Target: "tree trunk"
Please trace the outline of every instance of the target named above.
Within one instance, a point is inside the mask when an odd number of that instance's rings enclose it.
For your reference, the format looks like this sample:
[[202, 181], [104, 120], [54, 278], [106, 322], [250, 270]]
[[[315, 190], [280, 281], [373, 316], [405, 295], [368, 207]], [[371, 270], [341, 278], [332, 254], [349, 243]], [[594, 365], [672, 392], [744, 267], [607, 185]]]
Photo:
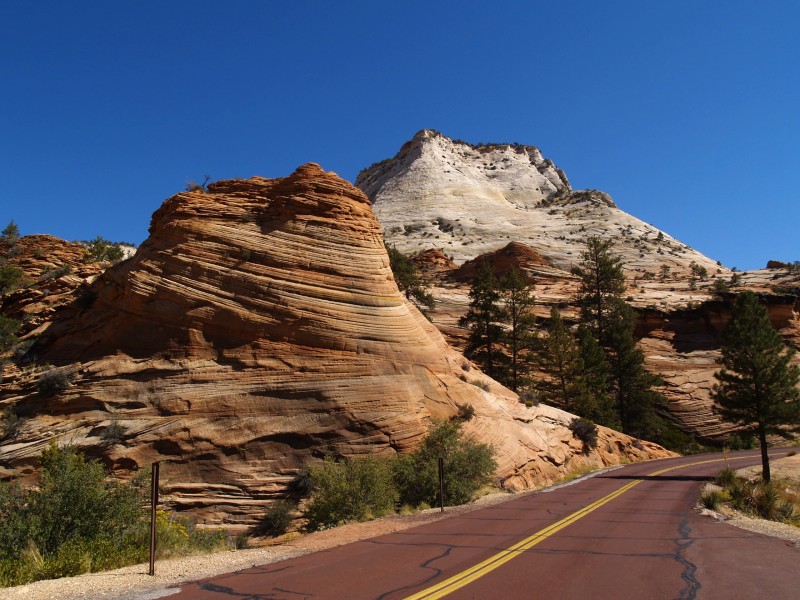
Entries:
[[766, 433], [763, 427], [759, 426], [758, 432], [762, 463], [762, 479], [765, 483], [769, 483], [771, 479], [770, 467], [769, 462], [769, 458], [767, 450]]

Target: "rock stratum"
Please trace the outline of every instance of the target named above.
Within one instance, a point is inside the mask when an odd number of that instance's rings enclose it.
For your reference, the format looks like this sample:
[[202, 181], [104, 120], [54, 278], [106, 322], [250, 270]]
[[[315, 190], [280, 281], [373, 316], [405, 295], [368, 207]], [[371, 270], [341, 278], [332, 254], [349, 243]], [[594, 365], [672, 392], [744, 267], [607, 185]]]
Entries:
[[[762, 297], [776, 328], [794, 348], [800, 347], [800, 274], [784, 263], [772, 260], [767, 270], [735, 273], [661, 231], [620, 210], [607, 194], [594, 190], [572, 191], [565, 174], [534, 147], [515, 144], [471, 144], [451, 139], [435, 131], [422, 130], [394, 156], [365, 170], [358, 176], [357, 185], [367, 193], [385, 230], [387, 243], [413, 256], [420, 270], [429, 276], [436, 305], [428, 314], [453, 346], [463, 348], [468, 333], [457, 323], [467, 310], [469, 286], [480, 263], [487, 262], [499, 274], [516, 267], [535, 286], [536, 314], [544, 325], [552, 306], [558, 306], [567, 320], [578, 318], [574, 300], [579, 286], [569, 267], [580, 263], [580, 256], [590, 235], [612, 241], [614, 254], [621, 258], [627, 280], [626, 298], [640, 315], [637, 330], [649, 369], [663, 378], [670, 417], [680, 428], [707, 441], [723, 441], [735, 428], [719, 419], [710, 400], [723, 328], [729, 319], [735, 291], [746, 289], [754, 290]], [[740, 281], [722, 298], [712, 289], [716, 278]]]
[[[380, 226], [364, 193], [333, 174], [308, 163], [287, 178], [220, 181], [203, 190], [180, 193], [166, 201], [153, 215], [149, 237], [132, 257], [82, 285], [76, 299], [59, 310], [52, 321], [36, 330], [36, 342], [27, 355], [37, 362], [18, 365], [0, 388], [0, 409], [12, 409], [22, 421], [0, 441], [0, 475], [34, 475], [37, 456], [51, 440], [75, 444], [122, 474], [162, 460], [162, 476], [173, 507], [191, 511], [207, 523], [248, 524], [258, 518], [267, 502], [282, 495], [300, 467], [327, 454], [350, 457], [408, 452], [423, 438], [429, 419], [455, 416], [459, 404], [472, 404], [477, 415], [464, 428], [497, 450], [498, 476], [509, 490], [544, 485], [587, 463], [601, 465], [667, 455], [659, 447], [601, 428], [599, 448], [587, 455], [566, 426], [573, 416], [548, 406], [525, 408], [512, 393], [481, 374], [400, 294], [393, 280]], [[37, 383], [46, 372], [70, 383], [56, 394], [47, 394]]]
[[451, 139], [433, 130], [421, 130], [395, 156], [360, 172], [355, 184], [371, 198], [376, 216], [384, 227], [387, 242], [407, 254], [437, 246], [459, 264], [500, 248], [513, 241], [525, 244], [556, 266], [566, 270], [578, 262], [588, 236], [615, 240], [615, 250], [622, 257], [626, 270], [633, 274], [642, 273], [664, 264], [676, 273], [687, 273], [693, 262], [713, 272], [718, 268], [717, 263], [667, 234], [619, 209], [608, 195], [596, 190], [572, 190], [565, 174], [535, 147], [516, 144], [473, 144]]

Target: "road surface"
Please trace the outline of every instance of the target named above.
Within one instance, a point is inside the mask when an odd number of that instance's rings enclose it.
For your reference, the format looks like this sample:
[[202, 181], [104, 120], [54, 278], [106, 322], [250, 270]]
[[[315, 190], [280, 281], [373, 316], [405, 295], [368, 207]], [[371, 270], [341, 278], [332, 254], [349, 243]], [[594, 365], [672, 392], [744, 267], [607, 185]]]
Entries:
[[[180, 592], [169, 599], [217, 600], [230, 599], [266, 600], [329, 599], [432, 599], [436, 598], [543, 599], [772, 599], [800, 599], [800, 549], [784, 541], [751, 533], [699, 515], [694, 509], [701, 485], [726, 465], [721, 454], [662, 460], [630, 465], [543, 493], [525, 495], [514, 500], [411, 529], [288, 560], [183, 585]], [[738, 468], [761, 463], [757, 452], [732, 453], [730, 466]], [[776, 459], [786, 451], [775, 451]]]

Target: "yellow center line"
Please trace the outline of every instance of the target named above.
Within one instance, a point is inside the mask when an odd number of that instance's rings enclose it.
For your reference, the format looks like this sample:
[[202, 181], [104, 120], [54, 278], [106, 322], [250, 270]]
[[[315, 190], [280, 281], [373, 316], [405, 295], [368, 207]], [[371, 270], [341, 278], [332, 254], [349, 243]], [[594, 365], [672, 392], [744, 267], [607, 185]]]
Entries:
[[657, 476], [667, 472], [692, 466], [718, 462], [757, 458], [752, 456], [739, 457], [704, 460], [670, 467], [650, 473], [625, 485], [611, 493], [588, 505], [479, 563], [439, 583], [408, 596], [405, 600], [432, 600], [441, 598], [463, 587], [494, 570], [566, 527], [618, 497], [643, 481], [648, 477]]

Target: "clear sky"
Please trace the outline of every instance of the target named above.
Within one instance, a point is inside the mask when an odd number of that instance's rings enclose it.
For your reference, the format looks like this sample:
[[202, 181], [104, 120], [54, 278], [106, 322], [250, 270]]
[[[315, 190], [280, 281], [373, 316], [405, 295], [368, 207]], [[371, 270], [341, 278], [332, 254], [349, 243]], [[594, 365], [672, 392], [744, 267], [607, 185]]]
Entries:
[[517, 142], [537, 146], [567, 174], [574, 188], [596, 188], [610, 193], [621, 208], [733, 268], [761, 268], [768, 259], [799, 260], [800, 184], [800, 4], [795, 0], [754, 2], [733, 0], [484, 2], [282, 1], [108, 1], [98, 2], [0, 2], [0, 228], [13, 218], [23, 234], [48, 233], [70, 240], [96, 237], [140, 243], [146, 238], [151, 213], [190, 180], [286, 175], [310, 160], [352, 181], [362, 168], [392, 155], [422, 127], [473, 142]]

